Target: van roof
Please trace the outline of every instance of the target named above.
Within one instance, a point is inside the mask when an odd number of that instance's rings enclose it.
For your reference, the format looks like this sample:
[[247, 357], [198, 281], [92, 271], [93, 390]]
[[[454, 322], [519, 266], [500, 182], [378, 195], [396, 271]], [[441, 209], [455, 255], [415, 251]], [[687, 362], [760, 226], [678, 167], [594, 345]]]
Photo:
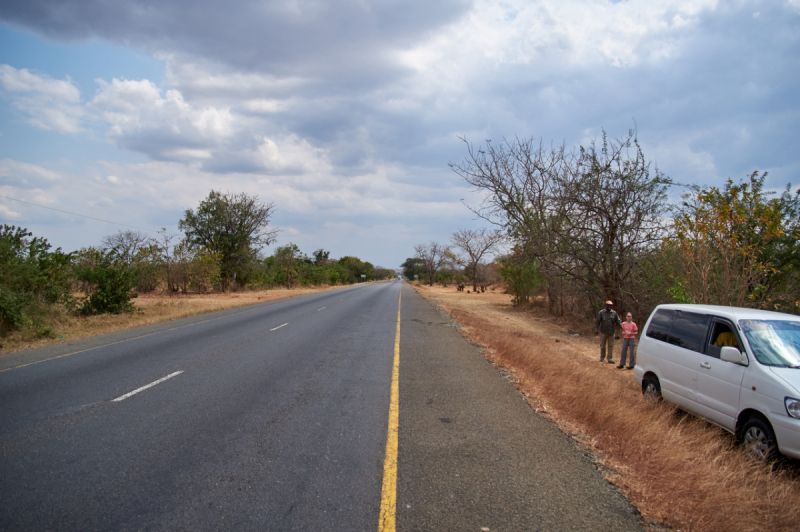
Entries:
[[689, 304], [664, 304], [656, 306], [656, 309], [671, 309], [682, 310], [692, 312], [712, 314], [725, 317], [735, 321], [741, 319], [783, 320], [800, 321], [800, 316], [785, 313], [763, 310], [738, 307], [734, 307], [713, 305]]

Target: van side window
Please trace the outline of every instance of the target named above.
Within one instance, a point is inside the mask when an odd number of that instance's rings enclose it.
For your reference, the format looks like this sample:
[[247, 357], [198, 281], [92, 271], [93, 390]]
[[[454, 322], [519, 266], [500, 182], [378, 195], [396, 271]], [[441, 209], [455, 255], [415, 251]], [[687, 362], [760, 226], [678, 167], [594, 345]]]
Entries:
[[671, 329], [669, 339], [669, 343], [691, 350], [702, 353], [703, 350], [710, 317], [706, 315], [687, 312], [679, 311]]
[[738, 339], [736, 335], [729, 324], [723, 323], [715, 320], [713, 324], [711, 334], [709, 337], [709, 344], [706, 349], [706, 354], [716, 358], [720, 357], [721, 347], [726, 346], [735, 347], [741, 351]]
[[646, 333], [646, 336], [660, 341], [667, 342], [669, 337], [669, 332], [672, 326], [674, 319], [677, 314], [677, 311], [669, 309], [659, 309], [655, 314], [652, 319]]

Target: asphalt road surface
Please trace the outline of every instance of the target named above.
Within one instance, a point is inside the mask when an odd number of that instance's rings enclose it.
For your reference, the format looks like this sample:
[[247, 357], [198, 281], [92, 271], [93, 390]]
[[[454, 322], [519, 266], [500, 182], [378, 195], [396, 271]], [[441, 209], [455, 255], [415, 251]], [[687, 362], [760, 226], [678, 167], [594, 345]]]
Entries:
[[399, 381], [399, 443], [396, 491], [396, 528], [400, 531], [640, 530], [637, 512], [600, 474], [576, 446], [551, 423], [532, 412], [513, 387], [454, 326], [404, 283], [394, 281], [351, 287], [163, 323], [0, 357], [0, 530], [157, 530], [378, 531], [387, 440], [393, 360], [400, 304]]

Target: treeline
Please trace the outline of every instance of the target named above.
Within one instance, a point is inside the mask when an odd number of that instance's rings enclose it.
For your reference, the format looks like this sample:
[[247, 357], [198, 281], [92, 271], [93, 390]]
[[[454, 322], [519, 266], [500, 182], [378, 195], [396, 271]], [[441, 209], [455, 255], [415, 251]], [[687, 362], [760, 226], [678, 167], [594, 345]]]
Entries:
[[[595, 314], [607, 299], [614, 300], [616, 308], [645, 318], [658, 303], [677, 302], [745, 306], [800, 314], [800, 191], [792, 192], [789, 185], [780, 195], [764, 191], [765, 174], [753, 173], [738, 183], [728, 179], [723, 187], [678, 185], [647, 161], [633, 130], [625, 137], [611, 141], [604, 132], [600, 143], [567, 151], [566, 147], [546, 148], [532, 140], [518, 139], [476, 148], [468, 143], [466, 160], [449, 166], [471, 186], [485, 195], [485, 201], [473, 209], [476, 214], [499, 227], [509, 240], [512, 251], [497, 262], [518, 302], [541, 295], [553, 313]], [[668, 192], [683, 186], [681, 202], [670, 202]], [[425, 253], [416, 254], [424, 263]]]
[[284, 287], [348, 284], [389, 278], [393, 272], [352, 256], [332, 259], [329, 251], [318, 249], [309, 257], [294, 244], [277, 247], [269, 257], [262, 254], [262, 247], [275, 242], [275, 232], [268, 224], [275, 207], [245, 194], [230, 194], [212, 191], [196, 210], [186, 210], [178, 225], [185, 235], [181, 239], [162, 230], [156, 238], [135, 230], [119, 231], [103, 238], [100, 245], [69, 253], [52, 247], [47, 240], [22, 228], [4, 225], [0, 234], [0, 336], [16, 330], [24, 330], [35, 336], [46, 336], [54, 334], [50, 319], [53, 313], [64, 312], [84, 315], [129, 312], [135, 309], [131, 301], [139, 293], [157, 292], [184, 293]]

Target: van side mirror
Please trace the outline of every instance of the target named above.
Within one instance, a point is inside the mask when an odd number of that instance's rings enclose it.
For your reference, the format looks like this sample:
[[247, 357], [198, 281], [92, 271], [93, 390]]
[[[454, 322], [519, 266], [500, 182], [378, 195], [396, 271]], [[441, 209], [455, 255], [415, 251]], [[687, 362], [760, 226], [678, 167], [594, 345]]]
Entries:
[[727, 346], [722, 346], [720, 354], [720, 359], [724, 361], [730, 362], [743, 365], [747, 365], [747, 361], [746, 356], [737, 349], [738, 348]]

